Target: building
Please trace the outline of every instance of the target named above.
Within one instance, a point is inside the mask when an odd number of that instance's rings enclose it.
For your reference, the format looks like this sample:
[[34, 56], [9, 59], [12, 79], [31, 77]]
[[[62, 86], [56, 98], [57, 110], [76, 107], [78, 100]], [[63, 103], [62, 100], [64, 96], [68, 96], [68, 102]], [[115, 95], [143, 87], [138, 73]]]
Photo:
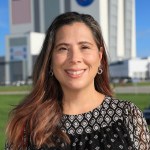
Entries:
[[131, 79], [133, 81], [137, 81], [150, 79], [150, 57], [146, 58], [139, 58], [131, 59], [120, 61], [114, 62], [110, 64], [110, 72], [111, 78], [115, 80], [118, 79]]
[[6, 37], [6, 54], [5, 59], [7, 63], [6, 63], [5, 67], [6, 75], [6, 79], [7, 83], [12, 83], [18, 81], [26, 81], [28, 77], [30, 77], [32, 74], [33, 66], [35, 61], [34, 59], [39, 53], [42, 46], [43, 38], [44, 40], [45, 35], [40, 33], [34, 32], [30, 32], [28, 33], [12, 34]]
[[2, 55], [0, 58], [0, 85], [6, 84], [5, 83], [5, 63], [6, 65], [5, 59]]
[[[5, 61], [10, 63], [5, 64], [5, 73], [6, 75], [5, 82], [10, 83], [20, 80], [26, 80], [26, 78], [32, 75], [32, 71], [33, 61], [32, 59], [34, 55], [38, 55], [44, 38], [44, 34], [50, 24], [55, 17], [61, 13], [69, 11], [76, 11], [82, 13], [86, 13], [90, 14], [100, 23], [102, 30], [107, 49], [110, 56], [110, 62], [132, 58], [136, 57], [135, 26], [135, 0], [83, 0], [85, 1], [77, 0], [17, 0], [9, 0], [10, 16], [10, 30], [11, 34], [6, 36], [6, 54]], [[14, 71], [16, 69], [11, 69], [12, 65], [17, 68], [20, 66], [20, 72]]]
[[82, 3], [86, 3], [86, 0], [84, 2], [80, 0], [70, 0], [69, 10], [67, 11], [76, 11], [84, 13], [88, 13], [92, 15], [100, 23], [102, 30], [104, 38], [110, 57], [110, 62], [114, 62], [114, 61], [127, 59], [136, 57], [136, 41], [135, 24], [135, 0], [89, 0], [88, 0], [87, 4], [90, 1], [91, 3], [86, 7], [82, 7]]

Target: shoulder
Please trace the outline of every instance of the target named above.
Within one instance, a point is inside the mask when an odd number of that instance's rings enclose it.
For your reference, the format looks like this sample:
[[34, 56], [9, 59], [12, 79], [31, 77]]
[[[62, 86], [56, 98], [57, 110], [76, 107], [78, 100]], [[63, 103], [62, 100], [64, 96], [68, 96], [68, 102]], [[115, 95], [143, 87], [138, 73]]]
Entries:
[[108, 103], [109, 102], [111, 106], [113, 105], [114, 106], [118, 106], [118, 107], [130, 110], [134, 108], [134, 109], [138, 109], [139, 111], [139, 109], [134, 103], [129, 100], [125, 100], [113, 97], [106, 97], [106, 102]]
[[115, 98], [112, 98], [111, 96], [110, 101], [110, 106], [111, 108], [113, 104], [114, 105], [113, 108], [115, 108], [115, 113], [118, 114], [125, 124], [130, 130], [136, 130], [134, 129], [138, 127], [137, 126], [142, 128], [142, 131], [144, 127], [144, 130], [149, 130], [145, 128], [148, 128], [147, 124], [142, 111], [132, 102], [128, 100], [123, 100]]
[[149, 150], [150, 142], [150, 133], [148, 127], [148, 126], [141, 110], [133, 103], [127, 100], [122, 100], [114, 98], [109, 98], [110, 104], [110, 108], [112, 104], [115, 104], [116, 108], [116, 112], [117, 114], [117, 109], [122, 111], [121, 116], [122, 114], [122, 120], [124, 123], [132, 141], [133, 141], [134, 145], [136, 148], [137, 149], [142, 149]]
[[126, 117], [133, 116], [138, 116], [142, 117], [143, 115], [142, 111], [132, 102], [129, 100], [124, 100], [113, 97], [106, 97], [104, 104], [104, 106], [105, 108], [105, 105], [109, 105], [109, 109], [111, 109], [116, 112], [117, 112], [122, 115]]
[[127, 111], [130, 111], [134, 109], [140, 110], [139, 109], [134, 103], [129, 100], [124, 100], [113, 97], [106, 96], [106, 98], [104, 102], [104, 106], [105, 104], [109, 104], [110, 107], [114, 109], [121, 108]]

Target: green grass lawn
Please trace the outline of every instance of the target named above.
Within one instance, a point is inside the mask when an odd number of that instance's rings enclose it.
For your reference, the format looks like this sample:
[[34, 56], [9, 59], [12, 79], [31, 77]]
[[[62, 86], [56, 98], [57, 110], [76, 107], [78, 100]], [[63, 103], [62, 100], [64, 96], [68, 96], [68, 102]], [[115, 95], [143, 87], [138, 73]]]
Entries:
[[29, 91], [31, 88], [31, 86], [25, 85], [23, 86], [0, 86], [0, 92], [7, 92], [12, 91], [10, 92], [15, 91]]
[[[22, 98], [23, 100], [24, 95], [0, 95], [0, 150], [3, 150], [4, 149], [5, 135], [5, 129], [8, 118], [8, 112], [14, 107], [10, 105], [14, 105], [18, 104], [18, 103]], [[142, 110], [145, 108], [149, 105], [150, 105], [150, 94], [135, 94], [137, 95], [133, 94], [117, 94], [116, 97], [124, 100], [128, 100], [133, 102], [134, 103]]]
[[14, 105], [18, 104], [18, 102], [22, 99], [24, 95], [0, 95], [0, 150], [3, 150], [4, 148], [5, 134], [5, 130], [6, 124], [8, 120], [8, 115], [9, 111], [14, 107], [10, 105]]

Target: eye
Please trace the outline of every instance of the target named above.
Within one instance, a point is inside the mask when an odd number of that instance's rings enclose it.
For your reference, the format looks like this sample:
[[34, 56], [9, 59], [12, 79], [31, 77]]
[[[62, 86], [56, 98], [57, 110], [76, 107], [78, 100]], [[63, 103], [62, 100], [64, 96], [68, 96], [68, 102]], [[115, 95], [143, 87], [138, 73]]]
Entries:
[[57, 49], [59, 50], [57, 51], [65, 51], [69, 49], [66, 47], [61, 47]]
[[90, 49], [90, 47], [86, 45], [82, 45], [81, 48], [84, 49]]

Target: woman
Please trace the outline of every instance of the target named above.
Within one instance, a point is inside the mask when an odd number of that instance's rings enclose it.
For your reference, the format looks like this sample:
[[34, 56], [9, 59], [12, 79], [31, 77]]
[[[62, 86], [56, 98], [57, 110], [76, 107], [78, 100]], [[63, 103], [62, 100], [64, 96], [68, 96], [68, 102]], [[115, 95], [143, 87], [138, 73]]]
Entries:
[[89, 15], [76, 13], [77, 12], [68, 12], [57, 17], [52, 23], [47, 32], [43, 47], [35, 65], [33, 77], [33, 89], [29, 95], [25, 98], [23, 102], [16, 107], [11, 113], [11, 119], [7, 127], [8, 143], [7, 145], [8, 149], [30, 149], [53, 150], [59, 149], [84, 150], [117, 150], [121, 149], [126, 150], [130, 149], [131, 150], [146, 150], [150, 149], [150, 136], [147, 125], [140, 110], [135, 105], [130, 102], [118, 100], [119, 99], [112, 98], [112, 92], [109, 84], [108, 71], [108, 62], [104, 42], [100, 28], [97, 22]]

